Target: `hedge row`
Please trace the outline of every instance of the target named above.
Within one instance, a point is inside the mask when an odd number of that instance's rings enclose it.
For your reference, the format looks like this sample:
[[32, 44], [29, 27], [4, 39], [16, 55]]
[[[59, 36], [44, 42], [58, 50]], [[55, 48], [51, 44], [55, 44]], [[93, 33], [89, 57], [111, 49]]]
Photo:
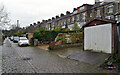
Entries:
[[75, 33], [77, 31], [38, 31], [34, 32], [33, 36], [34, 38], [39, 40], [40, 41], [45, 41], [54, 40], [58, 34], [59, 33]]

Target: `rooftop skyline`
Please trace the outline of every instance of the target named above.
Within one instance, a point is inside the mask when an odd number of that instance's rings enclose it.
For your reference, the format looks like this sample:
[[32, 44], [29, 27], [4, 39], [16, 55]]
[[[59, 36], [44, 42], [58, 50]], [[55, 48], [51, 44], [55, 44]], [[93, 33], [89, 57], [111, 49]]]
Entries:
[[95, 2], [95, 0], [86, 0], [82, 1], [78, 0], [68, 0], [70, 1], [66, 0], [0, 0], [0, 3], [4, 5], [5, 6], [11, 20], [11, 24], [16, 24], [18, 19], [20, 22], [20, 26], [23, 27], [29, 26], [29, 25], [34, 23], [34, 22], [36, 23], [38, 21], [42, 21], [43, 19], [45, 20], [52, 19], [50, 18], [57, 16], [55, 15], [60, 15], [61, 13], [65, 14], [67, 10], [68, 11], [72, 12], [74, 10], [72, 9], [80, 6], [84, 4], [94, 4]]

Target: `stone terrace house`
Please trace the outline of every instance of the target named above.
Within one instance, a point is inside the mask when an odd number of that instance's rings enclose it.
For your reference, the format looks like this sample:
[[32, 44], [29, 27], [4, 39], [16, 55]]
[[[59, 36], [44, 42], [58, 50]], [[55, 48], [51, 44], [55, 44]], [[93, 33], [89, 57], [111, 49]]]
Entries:
[[72, 30], [72, 26], [73, 26], [75, 22], [77, 22], [79, 27], [82, 28], [82, 26], [89, 22], [90, 22], [91, 19], [97, 19], [95, 18], [102, 19], [115, 20], [119, 20], [120, 18], [120, 17], [119, 17], [115, 19], [114, 14], [118, 13], [120, 9], [120, 3], [119, 1], [111, 2], [100, 2], [99, 0], [94, 2], [96, 3], [92, 5], [88, 4], [83, 4], [83, 5], [73, 9], [73, 11], [71, 14], [68, 10], [66, 13], [66, 15], [62, 14], [61, 13], [59, 18], [59, 16], [53, 17], [51, 18], [53, 19], [44, 20], [38, 25], [37, 25], [38, 27], [36, 28], [43, 26], [41, 27], [45, 27], [47, 31], [48, 30], [52, 30], [58, 27], [59, 26], [60, 26], [64, 29], [68, 28], [68, 29]]
[[91, 18], [92, 19], [99, 18], [105, 20], [103, 19], [107, 19], [114, 20], [114, 14], [116, 14], [120, 9], [120, 2], [96, 2], [96, 4], [94, 4], [94, 5], [91, 9], [87, 11], [88, 13], [88, 20], [89, 22]]
[[87, 19], [88, 15], [87, 10], [91, 9], [93, 6], [94, 5], [87, 4], [83, 4], [82, 6], [75, 8], [74, 7], [72, 19], [74, 22], [73, 21], [73, 25], [75, 21], [76, 22], [78, 23], [79, 27], [82, 27], [87, 21]]

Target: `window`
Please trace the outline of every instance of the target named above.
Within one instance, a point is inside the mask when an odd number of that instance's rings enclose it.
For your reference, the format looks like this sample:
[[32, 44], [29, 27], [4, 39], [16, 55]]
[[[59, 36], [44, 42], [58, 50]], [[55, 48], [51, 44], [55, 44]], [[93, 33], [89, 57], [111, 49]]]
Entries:
[[90, 13], [90, 17], [92, 17], [92, 13]]
[[79, 9], [82, 10], [84, 9], [84, 6], [83, 6]]
[[74, 23], [74, 17], [73, 15], [72, 20]]
[[113, 7], [109, 7], [111, 8], [108, 8], [108, 12], [111, 13], [113, 12]]
[[66, 20], [64, 20], [64, 25], [66, 25]]
[[62, 26], [62, 21], [61, 24]]
[[100, 10], [97, 10], [97, 15], [100, 15]]
[[104, 18], [109, 19], [110, 19], [110, 16], [107, 16]]
[[85, 20], [85, 15], [87, 14], [83, 13], [82, 14], [83, 16], [83, 20]]
[[118, 20], [118, 16], [115, 16], [115, 20]]
[[70, 22], [70, 17], [68, 20], [69, 24]]
[[119, 4], [118, 8], [119, 6], [119, 12], [120, 10], [120, 2]]
[[119, 16], [119, 23], [120, 21], [120, 14]]
[[113, 17], [111, 14], [110, 19], [114, 19], [114, 15]]
[[79, 22], [79, 15], [77, 15], [77, 19]]
[[77, 14], [77, 10], [73, 12], [73, 14]]

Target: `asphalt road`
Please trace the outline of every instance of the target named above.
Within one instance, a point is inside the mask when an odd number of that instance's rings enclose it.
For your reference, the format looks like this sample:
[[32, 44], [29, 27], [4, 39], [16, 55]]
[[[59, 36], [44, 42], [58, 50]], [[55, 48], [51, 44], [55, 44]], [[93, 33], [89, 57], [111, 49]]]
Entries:
[[92, 64], [90, 64], [83, 62], [72, 60], [67, 58], [63, 58], [59, 57], [56, 53], [56, 51], [50, 52], [46, 51], [36, 47], [18, 47], [17, 43], [13, 43], [13, 42], [7, 39], [6, 39], [3, 46], [2, 50], [3, 54], [2, 52], [3, 65], [2, 69], [3, 73], [115, 73], [114, 71], [110, 71], [101, 69], [96, 65]]

